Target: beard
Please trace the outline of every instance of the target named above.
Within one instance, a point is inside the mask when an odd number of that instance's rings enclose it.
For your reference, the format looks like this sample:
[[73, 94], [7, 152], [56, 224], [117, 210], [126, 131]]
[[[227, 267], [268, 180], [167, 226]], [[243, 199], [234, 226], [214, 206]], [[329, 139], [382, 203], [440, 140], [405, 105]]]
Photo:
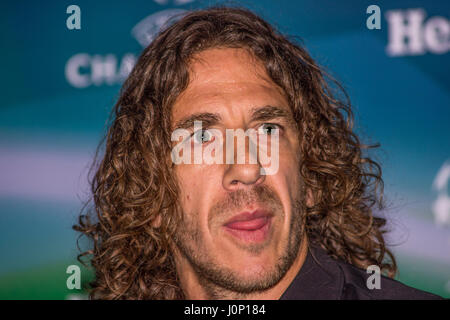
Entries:
[[[237, 271], [216, 262], [213, 255], [203, 246], [204, 242], [199, 227], [195, 221], [190, 221], [187, 214], [182, 215], [183, 219], [178, 223], [177, 231], [173, 240], [178, 250], [190, 264], [197, 275], [200, 283], [211, 298], [216, 299], [231, 295], [238, 299], [246, 295], [267, 290], [276, 285], [291, 267], [297, 257], [304, 233], [304, 217], [299, 194], [291, 207], [292, 215], [289, 227], [289, 235], [287, 241], [274, 264], [261, 271], [253, 279], [240, 275]], [[250, 190], [237, 190], [228, 194], [226, 198], [216, 203], [211, 209], [208, 215], [208, 223], [214, 223], [223, 220], [227, 213], [235, 212], [244, 206], [256, 203], [270, 209], [274, 214], [284, 220], [285, 215], [281, 201], [276, 192], [267, 185], [259, 185]], [[236, 245], [241, 249], [252, 255], [257, 255], [270, 245], [270, 241], [259, 244]]]

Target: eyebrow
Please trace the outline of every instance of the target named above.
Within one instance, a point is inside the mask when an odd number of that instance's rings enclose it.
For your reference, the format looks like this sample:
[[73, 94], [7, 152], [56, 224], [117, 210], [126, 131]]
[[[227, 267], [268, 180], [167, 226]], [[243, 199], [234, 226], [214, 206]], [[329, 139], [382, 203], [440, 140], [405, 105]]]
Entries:
[[[289, 111], [284, 108], [268, 105], [261, 107], [256, 107], [251, 109], [251, 116], [250, 121], [267, 121], [279, 118], [283, 119], [289, 123], [293, 121], [292, 115]], [[202, 126], [207, 127], [213, 126], [221, 121], [222, 117], [217, 113], [202, 112], [200, 113], [195, 113], [191, 115], [187, 116], [176, 122], [175, 129], [189, 129], [193, 127], [195, 121], [202, 121]]]
[[252, 110], [251, 121], [268, 121], [279, 118], [283, 119], [288, 123], [293, 121], [292, 115], [291, 115], [290, 111], [280, 107], [268, 105], [266, 106], [253, 108]]
[[217, 113], [212, 113], [205, 112], [201, 113], [195, 113], [186, 117], [182, 118], [181, 120], [177, 121], [175, 125], [175, 129], [189, 129], [193, 127], [194, 127], [194, 122], [197, 121], [201, 121], [203, 126], [207, 127], [212, 126], [216, 124], [222, 120], [221, 116]]

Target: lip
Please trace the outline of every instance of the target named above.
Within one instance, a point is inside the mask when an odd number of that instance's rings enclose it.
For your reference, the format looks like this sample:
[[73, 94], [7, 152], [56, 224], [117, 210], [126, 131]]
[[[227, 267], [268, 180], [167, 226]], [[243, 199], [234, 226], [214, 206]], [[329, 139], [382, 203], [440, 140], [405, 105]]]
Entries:
[[224, 224], [225, 230], [234, 237], [242, 241], [247, 242], [261, 242], [265, 240], [268, 236], [270, 230], [272, 214], [264, 210], [258, 209], [252, 212], [243, 212], [235, 216]]
[[267, 218], [272, 217], [272, 214], [268, 211], [261, 209], [257, 209], [251, 212], [246, 211], [234, 216], [224, 224], [227, 225], [237, 222], [241, 222], [248, 221], [260, 218]]

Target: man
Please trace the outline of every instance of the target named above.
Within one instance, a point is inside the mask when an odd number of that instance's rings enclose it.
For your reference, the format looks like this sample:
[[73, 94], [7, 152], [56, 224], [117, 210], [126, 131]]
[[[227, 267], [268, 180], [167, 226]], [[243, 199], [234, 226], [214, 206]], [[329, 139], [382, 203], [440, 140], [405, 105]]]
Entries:
[[[368, 279], [366, 269], [370, 266], [390, 277], [396, 273], [396, 263], [383, 238], [385, 219], [373, 216], [372, 208], [376, 205], [381, 209], [382, 181], [378, 164], [361, 154], [365, 147], [352, 131], [352, 114], [349, 102], [339, 100], [324, 77], [324, 73], [302, 47], [289, 41], [259, 17], [246, 10], [231, 8], [213, 8], [190, 13], [163, 31], [144, 51], [123, 87], [107, 137], [105, 153], [97, 168], [92, 187], [96, 216], [82, 215], [76, 229], [93, 239], [92, 261], [96, 274], [91, 297], [103, 299], [354, 299], [436, 298], [432, 295], [410, 288], [383, 276], [380, 281]], [[244, 139], [239, 143], [239, 133], [245, 132]]]

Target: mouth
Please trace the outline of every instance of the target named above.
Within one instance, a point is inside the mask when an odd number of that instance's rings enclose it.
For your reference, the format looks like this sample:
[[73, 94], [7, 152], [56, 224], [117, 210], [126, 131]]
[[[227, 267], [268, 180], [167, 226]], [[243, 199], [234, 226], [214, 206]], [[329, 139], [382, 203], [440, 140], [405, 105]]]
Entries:
[[250, 212], [244, 212], [239, 214], [235, 216], [224, 224], [225, 231], [231, 235], [241, 241], [251, 243], [257, 243], [265, 241], [268, 237], [271, 225], [272, 215], [270, 212], [263, 210], [257, 210]]

